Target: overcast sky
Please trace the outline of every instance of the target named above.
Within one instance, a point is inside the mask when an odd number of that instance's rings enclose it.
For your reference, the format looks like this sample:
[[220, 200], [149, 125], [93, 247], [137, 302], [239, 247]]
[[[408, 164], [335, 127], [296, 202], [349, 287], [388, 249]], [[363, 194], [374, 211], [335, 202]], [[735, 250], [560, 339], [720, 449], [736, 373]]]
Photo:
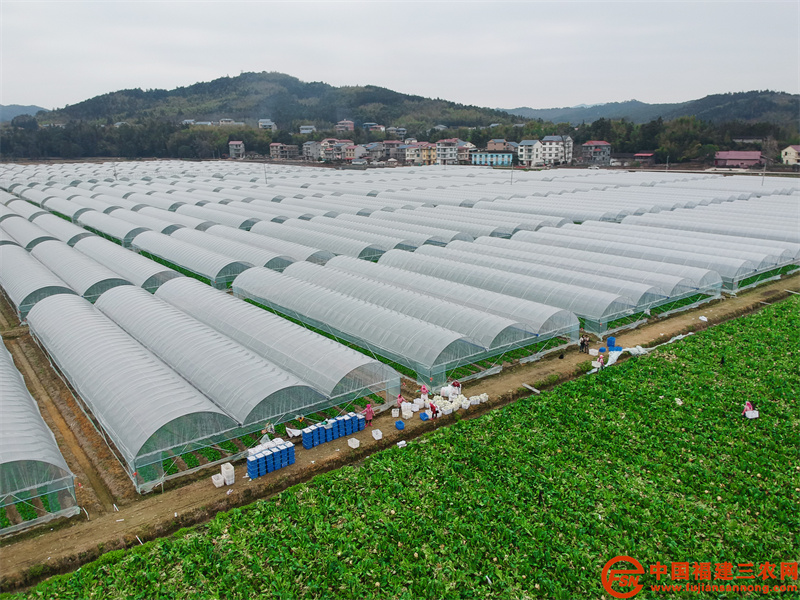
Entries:
[[636, 99], [647, 103], [679, 102], [717, 93], [765, 89], [800, 93], [800, 1], [778, 1], [591, 1], [445, 2], [441, 1], [279, 2], [132, 1], [0, 0], [0, 104], [31, 104], [53, 109], [113, 91], [129, 88], [173, 88], [246, 71], [279, 71], [307, 81], [322, 81], [336, 86], [374, 84], [402, 92], [489, 107], [559, 107]]

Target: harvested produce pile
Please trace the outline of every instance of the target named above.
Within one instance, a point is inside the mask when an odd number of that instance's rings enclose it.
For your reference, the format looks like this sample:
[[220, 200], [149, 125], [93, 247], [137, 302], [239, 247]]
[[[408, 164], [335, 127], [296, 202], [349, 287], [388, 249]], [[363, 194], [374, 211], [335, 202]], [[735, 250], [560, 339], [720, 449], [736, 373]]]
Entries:
[[[800, 328], [800, 301], [793, 298], [747, 317], [728, 322], [664, 348], [475, 419], [444, 428], [407, 445], [374, 455], [357, 468], [347, 467], [281, 493], [277, 498], [219, 515], [206, 526], [124, 552], [112, 552], [77, 572], [39, 585], [30, 596], [50, 598], [171, 597], [443, 598], [447, 597], [556, 598], [601, 597], [600, 567], [617, 554], [629, 554], [644, 564], [677, 562], [750, 563], [796, 561], [800, 550], [798, 435], [800, 428], [800, 353], [795, 335]], [[752, 399], [762, 416], [753, 422], [740, 417], [743, 401]]]

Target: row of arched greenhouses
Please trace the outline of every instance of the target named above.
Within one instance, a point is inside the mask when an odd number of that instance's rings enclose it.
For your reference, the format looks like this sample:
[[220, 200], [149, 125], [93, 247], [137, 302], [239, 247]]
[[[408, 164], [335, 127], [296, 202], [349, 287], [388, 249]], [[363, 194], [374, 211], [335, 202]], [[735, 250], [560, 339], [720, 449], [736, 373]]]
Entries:
[[800, 255], [800, 188], [795, 180], [695, 174], [564, 170], [516, 173], [482, 168], [413, 168], [355, 171], [228, 162], [192, 163], [160, 161], [98, 165], [10, 166], [0, 179], [0, 283], [17, 311], [114, 442], [138, 488], [145, 489], [169, 476], [169, 458], [255, 432], [267, 421], [276, 422], [374, 392], [397, 393], [400, 374], [435, 385], [454, 377], [479, 376], [511, 358], [528, 360], [575, 342], [581, 328], [601, 336], [659, 314], [680, 310], [796, 269]]

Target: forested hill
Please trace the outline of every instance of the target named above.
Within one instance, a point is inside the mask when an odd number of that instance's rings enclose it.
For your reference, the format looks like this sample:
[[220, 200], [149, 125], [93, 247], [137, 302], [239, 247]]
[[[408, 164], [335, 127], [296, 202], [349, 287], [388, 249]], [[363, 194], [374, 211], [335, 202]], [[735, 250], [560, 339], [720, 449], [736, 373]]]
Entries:
[[565, 108], [535, 109], [525, 107], [503, 110], [523, 117], [553, 122], [590, 123], [602, 118], [614, 120], [625, 119], [638, 124], [649, 122], [660, 117], [666, 121], [685, 116], [694, 116], [701, 120], [716, 123], [739, 121], [752, 123], [765, 122], [783, 126], [796, 125], [800, 111], [800, 95], [768, 91], [751, 91], [745, 92], [710, 95], [700, 99], [674, 104], [648, 104], [634, 100], [597, 105]]
[[175, 121], [190, 119], [201, 121], [215, 121], [227, 117], [254, 126], [259, 118], [271, 118], [281, 129], [288, 129], [301, 122], [328, 128], [342, 119], [407, 127], [409, 131], [440, 124], [455, 126], [485, 126], [495, 122], [510, 123], [519, 119], [501, 111], [408, 95], [375, 86], [351, 87], [336, 87], [320, 82], [307, 83], [286, 74], [262, 72], [243, 74], [170, 90], [123, 90], [106, 94], [48, 113], [44, 120], [51, 122], [81, 120], [106, 124], [121, 121], [134, 121], [152, 118]]

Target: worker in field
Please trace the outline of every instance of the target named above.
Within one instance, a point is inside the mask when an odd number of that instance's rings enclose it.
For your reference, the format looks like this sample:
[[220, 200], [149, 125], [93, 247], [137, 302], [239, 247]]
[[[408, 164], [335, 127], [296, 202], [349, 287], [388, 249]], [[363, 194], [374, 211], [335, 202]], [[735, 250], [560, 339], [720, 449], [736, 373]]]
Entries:
[[428, 398], [429, 393], [429, 390], [426, 385], [422, 384], [420, 392], [422, 401], [426, 403], [428, 402], [429, 396]]
[[397, 399], [397, 407], [400, 408], [401, 408], [402, 404], [406, 401], [402, 394], [398, 394]]
[[368, 403], [366, 407], [364, 412], [365, 416], [366, 426], [372, 426], [372, 420], [374, 416], [374, 410], [371, 404], [372, 403]]

